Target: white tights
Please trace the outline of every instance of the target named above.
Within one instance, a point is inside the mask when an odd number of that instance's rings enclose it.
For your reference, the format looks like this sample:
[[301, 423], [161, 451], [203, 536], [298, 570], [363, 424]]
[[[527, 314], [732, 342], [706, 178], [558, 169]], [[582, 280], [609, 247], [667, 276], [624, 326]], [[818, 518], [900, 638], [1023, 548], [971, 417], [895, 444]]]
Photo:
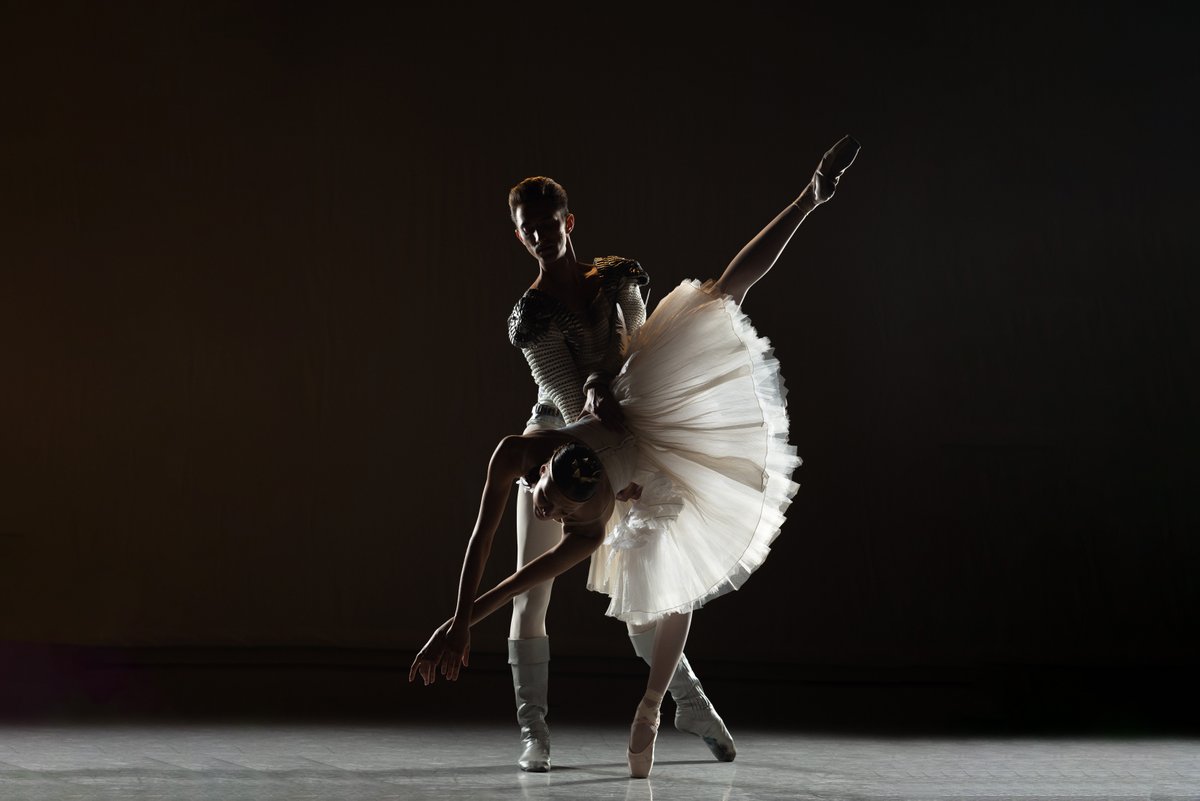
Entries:
[[[518, 569], [541, 555], [557, 544], [562, 537], [562, 524], [552, 520], [539, 520], [533, 515], [532, 493], [522, 488], [517, 493], [516, 504], [517, 526], [517, 550], [516, 559]], [[528, 639], [546, 637], [546, 615], [550, 600], [553, 583], [551, 579], [515, 597], [509, 635], [510, 639]]]

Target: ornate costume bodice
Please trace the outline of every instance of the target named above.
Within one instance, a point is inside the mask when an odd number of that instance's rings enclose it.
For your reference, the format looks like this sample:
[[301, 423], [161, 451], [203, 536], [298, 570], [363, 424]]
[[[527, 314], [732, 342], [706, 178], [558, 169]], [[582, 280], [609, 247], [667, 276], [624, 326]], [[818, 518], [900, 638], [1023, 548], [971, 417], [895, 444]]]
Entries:
[[538, 387], [538, 401], [554, 406], [568, 423], [578, 418], [584, 403], [583, 385], [590, 373], [599, 371], [614, 374], [621, 367], [625, 341], [646, 319], [645, 305], [639, 288], [650, 282], [645, 270], [634, 260], [609, 255], [595, 260], [601, 286], [589, 310], [591, 320], [584, 320], [548, 293], [535, 289], [528, 289], [514, 307], [507, 322], [510, 341], [522, 349]]

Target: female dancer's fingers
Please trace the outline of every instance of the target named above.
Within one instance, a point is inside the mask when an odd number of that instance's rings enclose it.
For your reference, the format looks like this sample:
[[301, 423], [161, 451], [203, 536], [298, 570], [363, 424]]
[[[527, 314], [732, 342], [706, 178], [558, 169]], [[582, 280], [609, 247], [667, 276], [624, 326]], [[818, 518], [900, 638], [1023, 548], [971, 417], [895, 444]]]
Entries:
[[616, 493], [617, 500], [624, 501], [632, 501], [640, 499], [643, 488], [632, 481], [627, 487]]
[[470, 646], [469, 642], [459, 657], [455, 661], [455, 674], [456, 678], [461, 673], [463, 666], [469, 666], [469, 656]]
[[427, 672], [428, 664], [428, 656], [423, 652], [418, 654], [410, 668], [409, 677], [410, 682], [414, 681], [418, 674], [423, 679], [425, 684], [428, 684]]
[[425, 661], [425, 681], [426, 685], [432, 685], [433, 682], [438, 680], [438, 661], [430, 660]]

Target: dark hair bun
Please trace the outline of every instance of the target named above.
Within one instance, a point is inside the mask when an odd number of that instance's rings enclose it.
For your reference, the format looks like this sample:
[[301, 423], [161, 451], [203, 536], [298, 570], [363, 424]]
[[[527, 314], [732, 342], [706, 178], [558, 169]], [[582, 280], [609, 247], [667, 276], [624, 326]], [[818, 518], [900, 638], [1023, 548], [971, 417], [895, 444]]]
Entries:
[[596, 493], [603, 475], [603, 466], [595, 452], [586, 446], [579, 443], [570, 443], [557, 448], [550, 460], [551, 478], [561, 491], [572, 501], [580, 502], [588, 500]]

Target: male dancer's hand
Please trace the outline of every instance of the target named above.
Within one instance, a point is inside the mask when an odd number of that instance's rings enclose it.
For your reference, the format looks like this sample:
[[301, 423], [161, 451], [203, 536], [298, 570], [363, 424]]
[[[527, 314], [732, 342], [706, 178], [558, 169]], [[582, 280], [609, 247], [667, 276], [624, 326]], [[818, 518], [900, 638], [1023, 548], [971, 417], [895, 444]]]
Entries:
[[606, 427], [619, 429], [624, 427], [624, 415], [620, 404], [613, 395], [607, 384], [599, 383], [588, 388], [585, 403], [580, 418], [589, 414], [599, 419]]

